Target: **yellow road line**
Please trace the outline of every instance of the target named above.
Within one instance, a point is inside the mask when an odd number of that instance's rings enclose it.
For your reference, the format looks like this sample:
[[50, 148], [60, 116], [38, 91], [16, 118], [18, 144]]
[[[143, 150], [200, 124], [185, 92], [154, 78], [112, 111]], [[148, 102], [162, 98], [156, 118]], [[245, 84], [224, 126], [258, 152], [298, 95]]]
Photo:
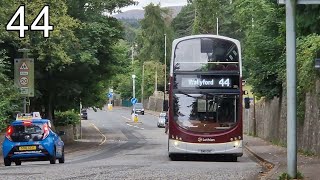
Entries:
[[99, 146], [105, 143], [107, 138], [106, 137], [98, 128], [99, 127], [97, 127], [92, 123], [90, 124], [103, 136], [103, 140], [99, 145]]

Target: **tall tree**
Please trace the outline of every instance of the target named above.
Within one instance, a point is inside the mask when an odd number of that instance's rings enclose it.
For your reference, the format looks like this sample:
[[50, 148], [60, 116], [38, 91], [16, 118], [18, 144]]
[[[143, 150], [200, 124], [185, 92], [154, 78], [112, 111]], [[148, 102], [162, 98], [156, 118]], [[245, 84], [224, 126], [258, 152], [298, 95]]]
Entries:
[[164, 34], [166, 34], [167, 27], [165, 22], [164, 15], [164, 14], [169, 12], [164, 9], [161, 9], [159, 5], [154, 5], [152, 3], [145, 7], [145, 15], [144, 19], [141, 20], [142, 40], [140, 55], [140, 59], [144, 61], [148, 61], [151, 60], [160, 62], [160, 61], [164, 59]]
[[172, 24], [173, 29], [175, 38], [177, 38], [190, 35], [192, 34], [193, 25], [195, 17], [195, 9], [194, 4], [188, 4], [188, 5], [183, 7], [179, 14], [173, 19]]

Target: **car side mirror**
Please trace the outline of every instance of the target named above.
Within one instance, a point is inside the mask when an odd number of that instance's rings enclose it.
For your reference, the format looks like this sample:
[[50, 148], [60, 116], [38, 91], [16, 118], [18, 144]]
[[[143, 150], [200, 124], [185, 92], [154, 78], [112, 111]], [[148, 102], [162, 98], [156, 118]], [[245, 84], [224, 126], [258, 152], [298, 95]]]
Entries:
[[65, 132], [63, 131], [59, 131], [58, 134], [60, 136], [65, 135]]

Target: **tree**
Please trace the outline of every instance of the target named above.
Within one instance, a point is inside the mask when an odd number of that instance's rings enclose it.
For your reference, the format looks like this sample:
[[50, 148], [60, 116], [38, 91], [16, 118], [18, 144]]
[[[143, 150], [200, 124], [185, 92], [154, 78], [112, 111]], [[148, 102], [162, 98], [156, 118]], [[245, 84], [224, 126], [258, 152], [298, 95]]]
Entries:
[[[7, 61], [13, 62], [13, 59], [17, 57], [17, 49], [25, 47], [30, 48], [32, 52], [31, 57], [35, 58], [36, 73], [35, 71], [36, 94], [32, 101], [32, 110], [40, 110], [44, 107], [48, 118], [53, 119], [55, 110], [65, 110], [79, 107], [79, 101], [82, 101], [84, 106], [92, 106], [101, 107], [105, 101], [105, 95], [108, 79], [118, 71], [121, 67], [121, 63], [115, 60], [116, 50], [115, 45], [122, 36], [122, 28], [120, 23], [114, 18], [101, 15], [106, 12], [114, 12], [117, 8], [135, 3], [131, 0], [114, 1], [106, 0], [82, 1], [76, 1], [54, 0], [49, 2], [50, 8], [50, 23], [55, 26], [54, 30], [50, 33], [50, 38], [44, 39], [41, 32], [35, 32], [31, 31], [26, 33], [26, 38], [22, 39], [17, 38], [17, 32], [7, 33], [0, 29], [0, 47], [7, 51], [8, 58]], [[23, 2], [26, 6], [26, 24], [29, 25], [45, 4], [42, 0], [16, 2], [11, 0], [5, 0], [5, 6], [0, 6], [0, 18], [1, 24], [5, 24], [15, 11], [18, 6]]]
[[139, 58], [143, 61], [147, 61], [152, 60], [159, 62], [164, 59], [164, 34], [166, 34], [167, 27], [165, 23], [165, 20], [163, 14], [167, 13], [168, 12], [162, 9], [161, 9], [159, 5], [154, 5], [152, 3], [145, 7], [145, 18], [141, 20], [141, 28], [142, 32], [141, 36], [142, 40], [142, 44], [140, 44], [141, 49]]
[[175, 38], [178, 38], [190, 35], [192, 34], [192, 30], [195, 17], [195, 11], [194, 4], [188, 4], [187, 6], [183, 7], [179, 14], [173, 19], [172, 23], [173, 31], [174, 29]]

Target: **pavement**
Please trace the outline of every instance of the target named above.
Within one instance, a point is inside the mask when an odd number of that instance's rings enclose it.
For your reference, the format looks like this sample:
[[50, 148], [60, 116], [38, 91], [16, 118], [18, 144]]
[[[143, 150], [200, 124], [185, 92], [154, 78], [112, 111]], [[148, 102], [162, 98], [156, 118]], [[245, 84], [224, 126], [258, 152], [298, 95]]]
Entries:
[[[244, 145], [247, 151], [248, 151], [258, 159], [265, 168], [267, 170], [261, 174], [261, 179], [273, 180], [278, 179], [283, 173], [287, 173], [287, 149], [283, 147], [275, 145], [258, 137], [254, 137], [245, 135], [244, 138]], [[320, 166], [320, 156], [306, 156], [298, 153], [297, 158], [297, 171], [301, 173], [304, 179], [313, 180], [319, 180], [320, 178], [319, 174]]]

